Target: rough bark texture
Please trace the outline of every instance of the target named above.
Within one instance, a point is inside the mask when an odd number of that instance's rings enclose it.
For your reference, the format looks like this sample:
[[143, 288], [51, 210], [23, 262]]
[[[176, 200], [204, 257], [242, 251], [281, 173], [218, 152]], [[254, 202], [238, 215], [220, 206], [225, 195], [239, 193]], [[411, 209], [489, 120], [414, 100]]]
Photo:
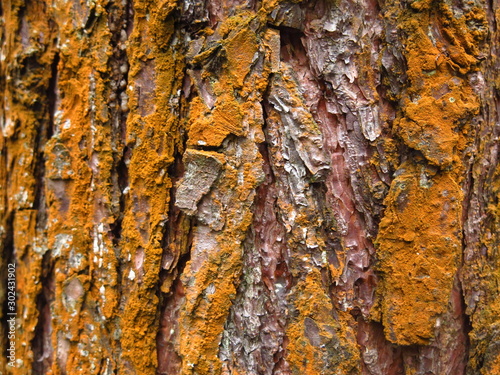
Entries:
[[7, 337], [5, 280], [0, 289], [2, 367], [9, 374], [364, 374], [368, 375], [425, 374], [500, 374], [500, 286], [499, 48], [500, 5], [497, 0], [402, 0], [313, 0], [308, 2], [271, 0], [165, 0], [81, 1], [3, 0], [1, 4], [0, 51], [0, 197], [1, 277], [6, 280], [7, 263], [17, 263], [16, 367], [6, 366]]

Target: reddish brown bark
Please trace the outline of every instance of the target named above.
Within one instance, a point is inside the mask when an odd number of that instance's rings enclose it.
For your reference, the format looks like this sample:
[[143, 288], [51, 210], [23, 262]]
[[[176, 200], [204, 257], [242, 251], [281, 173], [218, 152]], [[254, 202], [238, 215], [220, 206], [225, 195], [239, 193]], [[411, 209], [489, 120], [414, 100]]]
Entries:
[[16, 362], [3, 355], [0, 364], [8, 374], [389, 374], [500, 374], [499, 303], [500, 184], [499, 153], [498, 5], [496, 1], [310, 1], [126, 1], [5, 1], [1, 3], [0, 225], [1, 319], [2, 352], [9, 348], [7, 266], [16, 263], [17, 301]]

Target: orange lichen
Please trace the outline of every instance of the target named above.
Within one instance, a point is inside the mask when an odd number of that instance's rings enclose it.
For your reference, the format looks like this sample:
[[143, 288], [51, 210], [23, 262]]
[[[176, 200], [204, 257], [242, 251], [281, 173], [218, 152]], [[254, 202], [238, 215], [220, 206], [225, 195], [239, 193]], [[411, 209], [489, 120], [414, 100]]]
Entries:
[[228, 64], [228, 73], [232, 76], [232, 80], [235, 88], [241, 88], [243, 85], [246, 77], [249, 73], [258, 48], [256, 35], [250, 28], [243, 28], [232, 37], [228, 41], [225, 45], [225, 49], [227, 54]]
[[478, 111], [478, 103], [469, 86], [464, 86], [463, 81], [456, 77], [445, 80], [439, 73], [431, 78], [426, 78], [423, 82], [430, 82], [424, 86], [428, 89], [419, 92], [420, 96], [412, 101], [406, 98], [403, 112], [405, 116], [396, 123], [400, 135], [408, 146], [422, 152], [431, 163], [441, 166], [451, 165], [459, 141], [460, 121], [464, 120]]
[[[287, 327], [286, 334], [289, 341], [286, 347], [287, 353], [286, 359], [290, 366], [292, 374], [347, 374], [353, 371], [359, 371], [359, 354], [356, 347], [346, 347], [345, 343], [354, 340], [354, 334], [348, 327], [348, 318], [335, 310], [322, 282], [322, 277], [318, 269], [311, 269], [308, 275], [292, 289], [289, 297], [293, 302], [292, 318]], [[352, 337], [342, 337], [347, 334]]]
[[226, 94], [222, 94], [217, 100], [211, 114], [208, 109], [199, 98], [195, 98], [192, 103], [191, 111], [190, 117], [194, 120], [190, 126], [188, 145], [219, 146], [226, 137], [230, 134], [241, 136], [244, 135], [242, 127], [242, 114], [240, 108], [240, 104], [236, 101], [232, 95]]
[[462, 194], [453, 174], [440, 172], [414, 162], [407, 162], [400, 167], [399, 174], [391, 185], [391, 189], [385, 201], [387, 206], [377, 239], [378, 255], [380, 262], [379, 269], [383, 274], [383, 286], [382, 317], [387, 338], [392, 342], [404, 345], [427, 343], [433, 336], [436, 319], [447, 310], [447, 303], [460, 256], [461, 242], [460, 218]]
[[[427, 34], [428, 22], [432, 19], [429, 14], [423, 13], [416, 17], [409, 19], [405, 25], [409, 33], [406, 56], [408, 64], [407, 74], [411, 85], [408, 89], [408, 97], [403, 98], [402, 116], [396, 121], [397, 130], [407, 145], [422, 152], [431, 163], [442, 166], [451, 164], [457, 145], [460, 131], [459, 126], [478, 112], [478, 102], [470, 87], [460, 78], [456, 76], [450, 68], [454, 69], [457, 62], [460, 66], [455, 68], [464, 74], [463, 69], [469, 70], [474, 62], [465, 51], [460, 41], [452, 40], [453, 44], [447, 47], [450, 57], [445, 57], [442, 46], [436, 44]], [[452, 33], [461, 28], [457, 26], [444, 29]], [[446, 20], [451, 15], [441, 15]]]
[[[402, 108], [395, 122], [395, 130], [407, 146], [420, 152], [399, 167], [384, 203], [386, 207], [377, 238], [377, 256], [381, 262], [378, 267], [382, 274], [380, 310], [374, 309], [374, 317], [381, 313], [387, 340], [401, 345], [426, 344], [433, 339], [438, 318], [446, 312], [453, 281], [459, 266], [462, 230], [461, 210], [463, 197], [461, 187], [463, 168], [461, 154], [471, 142], [470, 119], [479, 112], [479, 102], [467, 80], [458, 76], [474, 69], [479, 51], [475, 46], [482, 36], [467, 27], [465, 18], [456, 18], [444, 2], [417, 1], [412, 3], [412, 8], [418, 12], [403, 12], [398, 15], [403, 20], [398, 24], [407, 36], [405, 42], [409, 86], [401, 100]], [[479, 14], [471, 14], [466, 17], [481, 18]]]
[[226, 38], [230, 33], [233, 36], [241, 30], [246, 30], [250, 22], [254, 17], [254, 13], [237, 7], [235, 10], [236, 14], [225, 19], [221, 23], [218, 28], [218, 31], [222, 37]]
[[[22, 325], [30, 332], [22, 332], [18, 354], [25, 361], [12, 373], [25, 373], [34, 360], [46, 362], [47, 352], [36, 353], [44, 358], [34, 358], [30, 348], [38, 318], [37, 299], [41, 289], [42, 256], [48, 264], [44, 277], [53, 278], [53, 296], [44, 296], [51, 299], [52, 317], [43, 323], [50, 326], [51, 332], [45, 332], [54, 350], [51, 367], [43, 370], [54, 374], [70, 372], [81, 373], [111, 372], [151, 373], [156, 366], [157, 298], [155, 293], [162, 247], [163, 226], [167, 215], [171, 183], [166, 170], [172, 162], [176, 146], [183, 146], [177, 131], [178, 120], [173, 111], [171, 97], [179, 88], [183, 57], [169, 47], [175, 28], [170, 12], [174, 9], [175, 2], [135, 1], [134, 6], [135, 16], [132, 35], [128, 36], [125, 21], [116, 23], [114, 11], [126, 13], [125, 5], [110, 5], [100, 0], [86, 3], [64, 4], [57, 2], [49, 7], [45, 2], [14, 3], [5, 9], [9, 33], [9, 60], [30, 62], [22, 81], [30, 87], [13, 89], [16, 103], [5, 103], [15, 114], [3, 133], [13, 141], [7, 141], [13, 167], [9, 194], [12, 198], [9, 210], [24, 209], [13, 217], [17, 230], [29, 230], [29, 240], [16, 239], [16, 246], [20, 251], [18, 279], [23, 291], [21, 302], [27, 317]], [[154, 60], [154, 84], [162, 89], [140, 101], [134, 90], [134, 80], [148, 60]], [[129, 185], [125, 191], [119, 191], [116, 170], [125, 146], [121, 136], [126, 136], [132, 156], [129, 165]], [[35, 168], [40, 168], [41, 162], [34, 159], [36, 154], [45, 156], [45, 183], [36, 180]], [[124, 206], [123, 230], [121, 240], [111, 231], [121, 222], [120, 197]], [[47, 205], [47, 210], [37, 213], [34, 206], [36, 196], [46, 198], [36, 204]], [[46, 228], [34, 228], [34, 222], [46, 216]], [[47, 108], [47, 92], [52, 96], [54, 108]], [[143, 119], [144, 108], [156, 113]], [[112, 37], [120, 35], [119, 45], [113, 46]], [[126, 131], [123, 123], [129, 108], [130, 113]], [[46, 188], [42, 195], [35, 190], [37, 185]], [[130, 63], [121, 52], [126, 46]], [[112, 61], [118, 59], [121, 65], [113, 68]], [[23, 35], [17, 38], [15, 33], [20, 27]], [[126, 83], [128, 64], [131, 78]], [[120, 113], [116, 113], [116, 102], [120, 104]], [[121, 102], [116, 100], [118, 86]], [[47, 129], [52, 121], [54, 129]], [[47, 143], [46, 135], [53, 135]], [[116, 72], [121, 72], [120, 82]]]
[[[230, 134], [238, 136], [245, 136], [245, 131], [243, 124], [244, 112], [242, 108], [246, 103], [240, 99], [239, 95], [247, 96], [251, 93], [261, 93], [265, 86], [258, 83], [265, 78], [255, 74], [247, 80], [247, 76], [251, 73], [254, 56], [258, 49], [258, 43], [256, 34], [245, 26], [253, 19], [245, 13], [228, 20], [219, 27], [221, 34], [225, 34], [226, 23], [229, 22], [234, 28], [221, 43], [227, 63], [223, 65], [223, 70], [217, 78], [211, 78], [207, 71], [203, 72], [211, 83], [216, 98], [213, 109], [208, 108], [199, 97], [192, 100], [190, 107], [190, 116], [191, 122], [189, 126], [188, 145], [207, 146], [220, 146], [223, 140]], [[212, 47], [193, 57], [193, 62], [201, 63], [215, 53], [215, 47]], [[236, 90], [241, 90], [240, 94], [236, 96]]]

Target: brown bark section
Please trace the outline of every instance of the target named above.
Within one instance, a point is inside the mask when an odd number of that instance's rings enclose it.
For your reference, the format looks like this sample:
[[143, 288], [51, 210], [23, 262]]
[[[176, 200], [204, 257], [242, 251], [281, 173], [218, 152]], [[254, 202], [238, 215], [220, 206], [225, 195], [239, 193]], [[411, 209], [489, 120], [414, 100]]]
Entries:
[[1, 2], [0, 112], [0, 275], [6, 280], [8, 262], [17, 264], [16, 362], [11, 367], [7, 358], [7, 296], [5, 287], [0, 287], [2, 368], [9, 374], [458, 374], [500, 374], [499, 304], [500, 184], [499, 154], [498, 3], [479, 1], [269, 1], [53, 1], [6, 1]]

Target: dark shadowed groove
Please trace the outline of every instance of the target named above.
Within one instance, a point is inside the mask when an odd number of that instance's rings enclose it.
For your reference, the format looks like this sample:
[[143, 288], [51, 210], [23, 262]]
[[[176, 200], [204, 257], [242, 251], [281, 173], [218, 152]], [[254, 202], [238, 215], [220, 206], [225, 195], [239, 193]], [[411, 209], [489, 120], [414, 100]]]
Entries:
[[54, 267], [52, 259], [51, 252], [47, 251], [44, 255], [42, 261], [42, 274], [40, 280], [42, 284], [42, 288], [37, 298], [36, 303], [39, 315], [32, 344], [34, 358], [33, 365], [33, 375], [43, 375], [51, 368], [53, 361], [53, 350], [51, 342], [51, 336], [52, 330], [50, 304], [54, 298], [55, 280]]
[[[158, 291], [159, 297], [158, 311], [160, 319], [156, 341], [156, 349], [158, 361], [157, 375], [177, 374], [180, 369], [181, 359], [178, 355], [175, 346], [178, 336], [178, 321], [179, 311], [184, 299], [183, 287], [180, 277], [190, 259], [193, 227], [192, 219], [187, 218], [185, 214], [175, 206], [175, 185], [184, 173], [184, 167], [182, 163], [182, 155], [177, 154], [174, 163], [169, 168], [169, 174], [173, 186], [170, 190], [170, 198], [167, 224], [165, 226], [162, 242], [163, 251], [159, 275]], [[170, 246], [174, 247], [174, 243], [180, 239], [176, 237], [183, 234], [181, 225], [186, 221], [190, 221], [190, 228], [188, 236], [188, 245], [184, 253], [172, 253]], [[164, 291], [162, 287], [168, 278], [173, 278], [168, 289]], [[167, 263], [169, 268], [163, 268]]]
[[112, 74], [110, 78], [110, 89], [108, 95], [108, 103], [111, 114], [110, 117], [112, 133], [113, 162], [112, 175], [114, 194], [118, 197], [119, 203], [119, 210], [113, 213], [115, 221], [110, 224], [113, 244], [118, 245], [121, 238], [122, 222], [124, 213], [126, 194], [126, 190], [129, 185], [128, 172], [128, 164], [130, 160], [131, 150], [125, 145], [126, 131], [126, 125], [128, 114], [128, 109], [121, 107], [121, 95], [126, 92], [128, 80], [128, 68], [123, 72], [121, 67], [128, 67], [128, 61], [127, 49], [123, 48], [127, 39], [131, 32], [133, 15], [132, 1], [128, 0], [120, 8], [113, 3], [108, 4], [108, 26], [111, 32], [111, 36], [110, 45], [112, 49], [113, 55], [110, 61], [110, 70]]
[[[184, 301], [184, 287], [180, 278], [191, 256], [191, 247], [193, 236], [193, 219], [189, 218], [174, 205], [173, 198], [170, 203], [169, 218], [162, 244], [163, 251], [162, 264], [165, 262], [165, 258], [170, 255], [174, 257], [173, 261], [169, 269], [161, 269], [159, 275], [159, 284], [158, 286], [159, 302], [158, 308], [159, 312], [159, 323], [158, 332], [156, 338], [156, 348], [158, 364], [156, 375], [170, 375], [178, 374], [181, 368], [182, 359], [178, 354], [176, 346], [178, 342], [179, 334], [178, 319], [180, 310]], [[187, 242], [187, 246], [183, 253], [177, 254], [169, 254], [169, 246], [177, 240], [176, 235], [184, 235], [181, 228], [179, 227], [189, 221], [189, 229]], [[162, 286], [169, 277], [172, 279], [171, 285], [166, 292], [162, 291]]]
[[[160, 318], [158, 332], [156, 338], [158, 365], [156, 373], [160, 375], [178, 374], [181, 367], [181, 359], [177, 352], [176, 345], [179, 336], [178, 321], [179, 312], [184, 301], [184, 288], [180, 278], [187, 264], [190, 260], [194, 221], [175, 206], [175, 182], [182, 176], [183, 168], [180, 154], [174, 163], [169, 170], [174, 186], [171, 190], [171, 198], [169, 206], [169, 215], [162, 242], [163, 253], [162, 258], [162, 265], [159, 273], [158, 296], [160, 301], [158, 308]], [[181, 245], [183, 235], [187, 235], [186, 248], [182, 250]], [[188, 233], [184, 233], [186, 224], [189, 228]], [[166, 282], [171, 285], [163, 287]], [[172, 250], [179, 251], [172, 254]]]
[[463, 373], [465, 375], [467, 371], [467, 365], [469, 361], [471, 345], [469, 333], [473, 330], [472, 322], [469, 315], [466, 312], [467, 306], [465, 301], [465, 297], [461, 280], [459, 280], [458, 283], [460, 295], [460, 308], [462, 323], [462, 330], [463, 330], [462, 334], [465, 339], [464, 342], [465, 351], [465, 355], [463, 359], [464, 364]]
[[[163, 250], [159, 272], [158, 292], [159, 302], [158, 306], [159, 324], [156, 339], [156, 352], [158, 364], [156, 375], [163, 375], [178, 374], [181, 369], [182, 360], [177, 351], [176, 345], [179, 339], [179, 328], [178, 324], [179, 312], [184, 302], [184, 287], [180, 279], [187, 264], [191, 258], [191, 249], [193, 238], [193, 229], [196, 224], [194, 218], [188, 216], [175, 205], [175, 200], [178, 181], [182, 178], [185, 172], [185, 167], [183, 161], [183, 152], [186, 148], [187, 137], [184, 133], [181, 148], [176, 150], [173, 163], [168, 168], [168, 173], [172, 186], [169, 193], [170, 197], [167, 222], [164, 228], [161, 246]], [[187, 110], [184, 105], [184, 99], [189, 100], [184, 97], [179, 103], [179, 113], [181, 118], [187, 115]], [[181, 245], [185, 241], [185, 248]], [[186, 225], [188, 228], [186, 234]]]
[[[58, 51], [54, 55], [50, 68], [51, 75], [48, 84], [46, 95], [48, 100], [47, 105], [47, 109], [48, 113], [40, 123], [40, 127], [37, 132], [35, 147], [35, 162], [34, 173], [36, 184], [34, 201], [33, 206], [37, 211], [36, 228], [40, 230], [45, 230], [47, 223], [47, 211], [45, 195], [46, 185], [45, 177], [46, 165], [45, 145], [54, 133], [55, 129], [54, 119], [59, 97], [57, 84], [58, 80], [58, 66], [60, 58]], [[56, 39], [53, 44], [58, 44]]]
[[[58, 86], [58, 65], [60, 60], [59, 51], [54, 54], [53, 60], [51, 66], [51, 77], [49, 81], [48, 90], [47, 88], [48, 107], [49, 123], [46, 132], [46, 138], [49, 139], [51, 138], [54, 132], [54, 119], [59, 99]], [[57, 40], [55, 40], [53, 45], [57, 45]]]
[[[36, 183], [33, 207], [36, 211], [36, 230], [38, 234], [46, 230], [47, 224], [46, 179], [46, 163], [45, 146], [56, 130], [55, 117], [59, 100], [58, 77], [59, 73], [58, 68], [60, 59], [59, 52], [56, 50], [50, 65], [50, 78], [48, 82], [46, 95], [47, 99], [47, 113], [41, 121], [37, 134], [35, 146], [35, 160], [34, 174]], [[50, 340], [52, 330], [50, 306], [54, 292], [54, 284], [53, 261], [50, 250], [42, 256], [42, 273], [40, 277], [41, 289], [36, 299], [36, 308], [38, 312], [38, 318], [32, 343], [32, 348], [34, 359], [32, 365], [33, 374], [38, 375], [45, 374], [51, 366], [53, 361], [53, 352]], [[52, 29], [57, 30], [57, 26], [50, 18], [49, 22]], [[54, 37], [52, 49], [56, 47], [58, 40]]]

